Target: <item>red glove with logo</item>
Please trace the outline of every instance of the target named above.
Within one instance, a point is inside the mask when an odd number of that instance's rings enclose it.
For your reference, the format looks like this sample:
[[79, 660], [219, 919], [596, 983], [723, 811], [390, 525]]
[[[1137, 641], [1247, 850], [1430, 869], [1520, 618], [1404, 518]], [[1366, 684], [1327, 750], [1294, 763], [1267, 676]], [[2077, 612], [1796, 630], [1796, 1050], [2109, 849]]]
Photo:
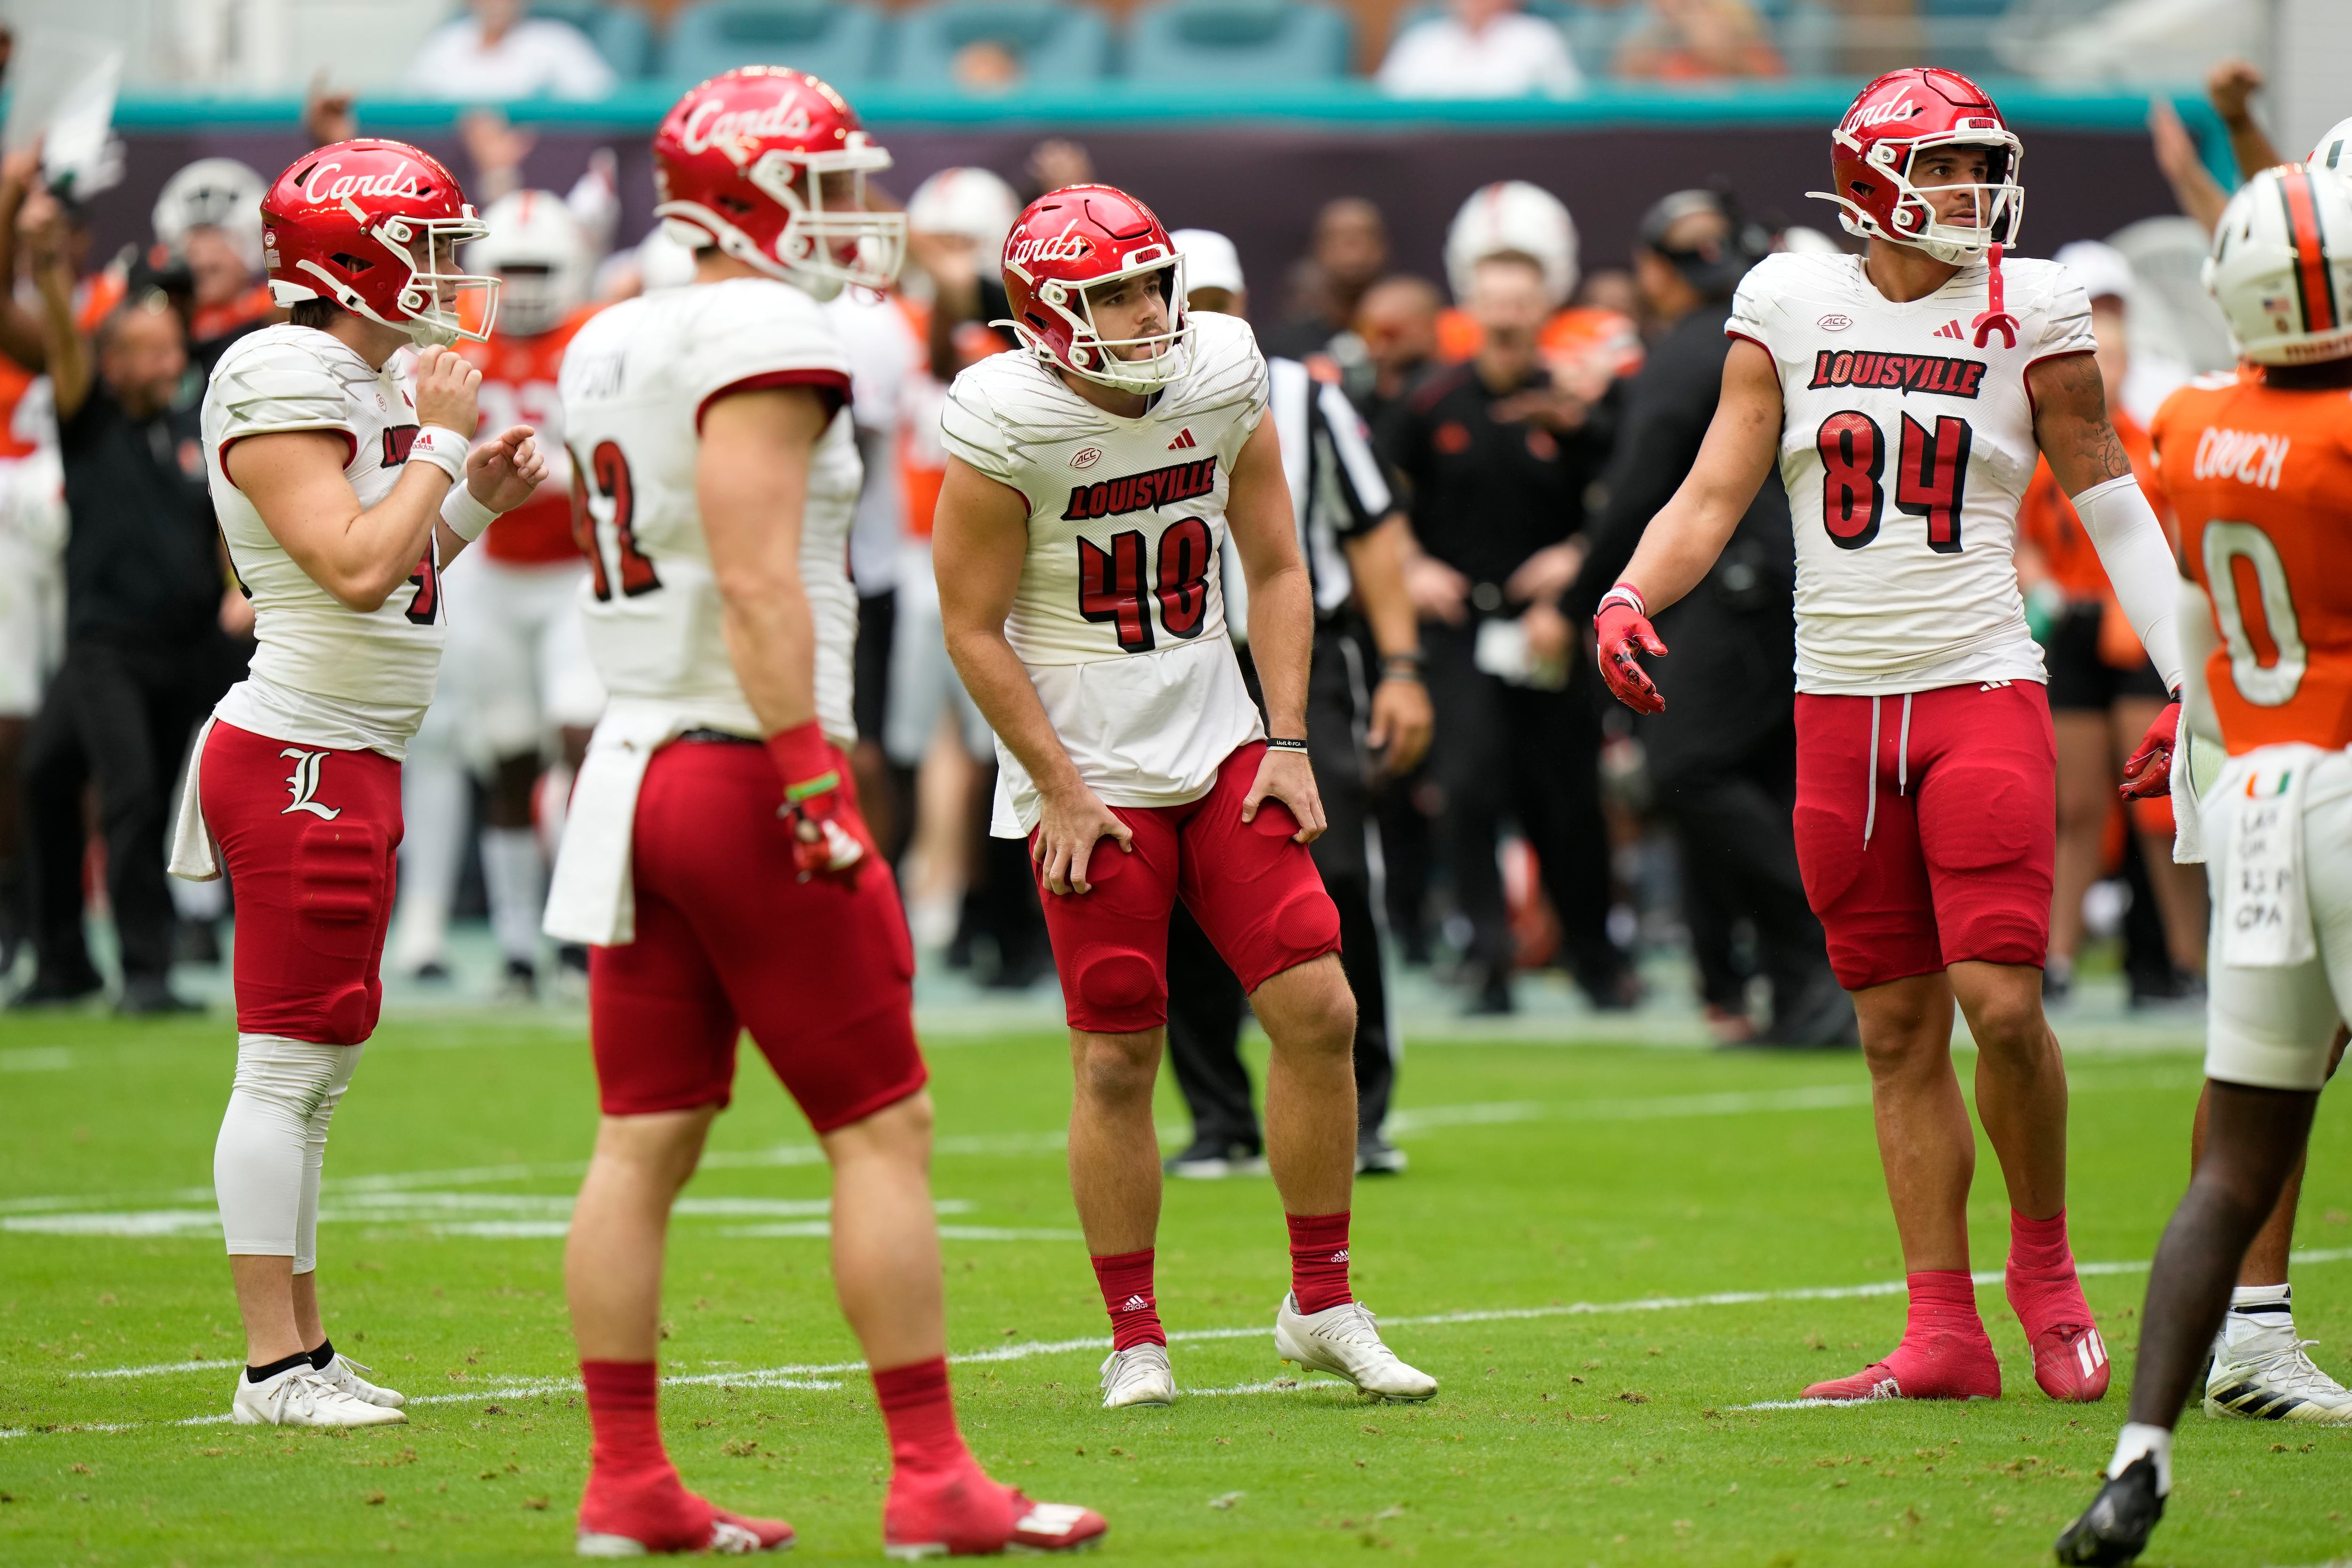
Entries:
[[2126, 761], [2119, 793], [2126, 800], [2155, 798], [2168, 795], [2170, 774], [2181, 710], [2177, 695], [2154, 721], [2138, 747]]
[[1654, 714], [1664, 710], [1664, 700], [1637, 658], [1637, 650], [1662, 657], [1668, 651], [1646, 616], [1646, 609], [1637, 590], [1628, 584], [1618, 583], [1601, 598], [1595, 618], [1599, 668], [1612, 693], [1637, 713]]
[[855, 827], [856, 818], [841, 816], [846, 763], [840, 752], [825, 739], [817, 722], [813, 721], [770, 736], [764, 743], [784, 784], [785, 799], [777, 815], [791, 825], [799, 880], [805, 882], [817, 875], [853, 887], [871, 847]]

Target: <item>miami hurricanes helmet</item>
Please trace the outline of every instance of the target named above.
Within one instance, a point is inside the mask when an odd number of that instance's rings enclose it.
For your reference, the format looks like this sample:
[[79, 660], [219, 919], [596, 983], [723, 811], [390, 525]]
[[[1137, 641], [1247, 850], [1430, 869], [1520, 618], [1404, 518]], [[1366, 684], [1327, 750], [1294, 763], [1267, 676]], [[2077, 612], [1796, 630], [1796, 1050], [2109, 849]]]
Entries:
[[421, 345], [486, 340], [495, 321], [499, 284], [496, 278], [457, 271], [458, 247], [482, 237], [484, 226], [446, 167], [414, 145], [377, 139], [360, 139], [331, 144], [300, 157], [278, 178], [261, 202], [265, 261], [274, 300], [282, 307], [320, 298], [385, 326], [404, 330]]
[[2338, 122], [2322, 135], [2306, 162], [2315, 168], [2322, 168], [2342, 175], [2352, 175], [2352, 118]]
[[1444, 259], [1449, 285], [1457, 302], [1466, 300], [1478, 263], [1500, 253], [1525, 255], [1539, 264], [1550, 308], [1563, 307], [1574, 291], [1580, 277], [1578, 232], [1568, 208], [1552, 194], [1524, 181], [1492, 183], [1475, 193], [1458, 211], [1446, 235]]
[[2352, 181], [2308, 165], [2290, 163], [2258, 173], [2235, 193], [2219, 221], [2203, 269], [2203, 281], [2227, 319], [2241, 356], [2258, 363], [2282, 365], [2312, 363], [2352, 355]]
[[[1171, 384], [1189, 374], [1192, 327], [1186, 306], [1182, 260], [1162, 222], [1139, 199], [1105, 184], [1070, 185], [1040, 196], [1021, 212], [1005, 239], [1001, 268], [1013, 318], [1007, 324], [1024, 348], [1081, 376], [1119, 390], [1147, 394]], [[1171, 326], [1168, 333], [1139, 339], [1105, 339], [1094, 324], [1086, 291], [1107, 282], [1155, 272], [1166, 274], [1163, 286]], [[1140, 347], [1148, 351], [1139, 358], [1122, 358], [1120, 351]]]
[[[2014, 246], [2021, 225], [2024, 194], [2019, 179], [2023, 148], [1988, 94], [1964, 75], [1937, 68], [1911, 68], [1885, 74], [1863, 89], [1832, 134], [1832, 191], [1808, 194], [1837, 204], [1847, 232], [1919, 248], [1945, 263], [1956, 265], [1986, 255], [1993, 246]], [[1974, 223], [1952, 224], [1938, 218], [1926, 194], [1908, 178], [1915, 160], [1923, 150], [1946, 146], [1984, 147], [1990, 153], [1987, 180], [1977, 185], [1938, 187], [1973, 190], [1976, 197]]]
[[215, 157], [198, 160], [180, 169], [167, 180], [153, 207], [152, 221], [157, 240], [172, 251], [180, 251], [190, 230], [207, 226], [220, 229], [233, 242], [249, 274], [263, 270], [262, 205], [266, 189], [259, 174], [236, 159]]
[[891, 166], [889, 153], [871, 141], [853, 109], [830, 85], [803, 72], [778, 67], [751, 66], [730, 70], [688, 89], [669, 111], [653, 141], [658, 215], [678, 242], [697, 248], [711, 247], [820, 300], [832, 299], [847, 284], [885, 290], [896, 280], [905, 253], [905, 215], [866, 209], [866, 176]]
[[982, 256], [1001, 253], [1005, 237], [1021, 210], [1020, 200], [1011, 186], [989, 170], [972, 167], [952, 167], [937, 172], [917, 187], [907, 206], [907, 223], [911, 233], [952, 235], [970, 240]]
[[486, 234], [467, 250], [467, 266], [496, 276], [501, 280], [501, 327], [509, 335], [535, 336], [552, 330], [586, 300], [593, 265], [589, 240], [564, 199], [545, 190], [528, 189], [513, 192], [494, 204], [481, 215]]

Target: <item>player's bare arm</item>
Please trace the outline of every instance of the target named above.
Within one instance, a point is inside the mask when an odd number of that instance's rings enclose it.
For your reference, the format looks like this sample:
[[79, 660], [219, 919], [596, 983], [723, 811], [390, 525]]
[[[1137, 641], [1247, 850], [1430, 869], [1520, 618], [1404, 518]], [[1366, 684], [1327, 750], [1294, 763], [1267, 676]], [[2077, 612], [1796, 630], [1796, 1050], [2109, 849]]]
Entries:
[[[441, 521], [441, 509], [451, 485], [446, 472], [435, 463], [413, 460], [388, 497], [373, 508], [363, 508], [344, 473], [349, 438], [334, 431], [284, 431], [239, 439], [223, 460], [231, 479], [252, 502], [273, 537], [313, 580], [352, 611], [370, 614], [408, 579], [430, 541], [436, 540], [444, 563], [463, 549], [466, 541]], [[429, 349], [419, 356], [415, 394], [420, 425], [468, 430], [476, 421], [475, 390], [480, 374], [449, 350]], [[514, 504], [544, 472], [528, 427], [516, 426], [482, 448], [479, 469], [468, 459], [469, 486], [475, 500], [492, 511]]]
[[704, 416], [696, 470], [697, 498], [722, 609], [722, 634], [740, 684], [765, 735], [803, 725], [816, 717], [814, 623], [800, 572], [803, 514], [812, 454], [831, 416], [816, 393], [800, 386], [734, 393], [713, 403]]
[[1054, 894], [1087, 893], [1086, 868], [1100, 838], [1112, 837], [1123, 852], [1130, 848], [1132, 833], [1086, 784], [1055, 732], [1029, 676], [1003, 634], [1026, 556], [1028, 506], [1021, 495], [950, 455], [935, 515], [933, 546], [946, 646], [965, 687], [996, 734], [1027, 769], [1039, 790], [1041, 814], [1032, 852]]
[[2039, 362], [2028, 370], [2026, 379], [2035, 409], [2035, 438], [2063, 490], [2071, 497], [2103, 482], [2132, 473], [2129, 459], [2108, 416], [2104, 383], [2095, 357], [2085, 353]]
[[[1248, 587], [1250, 646], [1258, 669], [1271, 738], [1305, 742], [1305, 710], [1313, 632], [1312, 589], [1297, 545], [1290, 496], [1274, 422], [1266, 418], [1248, 438], [1234, 462], [1225, 514]], [[1327, 822], [1306, 751], [1269, 745], [1244, 801], [1242, 819], [1254, 820], [1260, 803], [1270, 795], [1288, 806], [1301, 826], [1294, 840], [1309, 844], [1324, 831]]]
[[1416, 612], [1407, 584], [1405, 565], [1411, 543], [1409, 520], [1401, 512], [1389, 517], [1372, 530], [1349, 539], [1344, 546], [1360, 603], [1385, 666], [1393, 659], [1405, 665], [1403, 673], [1386, 668], [1372, 693], [1366, 742], [1382, 755], [1387, 771], [1394, 776], [1409, 773], [1425, 754], [1433, 731], [1433, 717], [1426, 686], [1413, 668], [1421, 657]]
[[1777, 369], [1765, 349], [1745, 339], [1733, 342], [1725, 363], [1719, 403], [1692, 471], [1647, 528], [1618, 584], [1603, 599], [1596, 622], [1600, 668], [1612, 693], [1638, 712], [1660, 712], [1664, 702], [1639, 664], [1636, 650], [1660, 656], [1666, 652], [1647, 617], [1684, 597], [1711, 569], [1778, 458], [1783, 412]]

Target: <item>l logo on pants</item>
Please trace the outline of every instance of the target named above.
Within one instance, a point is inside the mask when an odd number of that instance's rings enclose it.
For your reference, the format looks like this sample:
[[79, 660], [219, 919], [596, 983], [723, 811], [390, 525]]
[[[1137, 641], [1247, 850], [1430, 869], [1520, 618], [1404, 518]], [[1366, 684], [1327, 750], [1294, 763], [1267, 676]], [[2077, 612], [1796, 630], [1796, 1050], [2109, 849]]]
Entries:
[[306, 811], [330, 822], [341, 815], [341, 808], [329, 808], [312, 798], [320, 782], [322, 764], [328, 752], [289, 748], [280, 752], [281, 758], [295, 759], [295, 770], [286, 780], [292, 798], [291, 804], [281, 811], [281, 815], [290, 815], [297, 811]]

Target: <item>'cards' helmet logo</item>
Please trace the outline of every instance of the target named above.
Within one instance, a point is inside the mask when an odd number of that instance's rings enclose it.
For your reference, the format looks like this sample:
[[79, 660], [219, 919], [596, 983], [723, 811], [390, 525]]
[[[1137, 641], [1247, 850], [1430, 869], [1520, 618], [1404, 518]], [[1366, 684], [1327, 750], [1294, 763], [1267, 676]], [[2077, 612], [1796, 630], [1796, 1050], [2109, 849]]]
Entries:
[[1908, 119], [1919, 111], [1919, 106], [1914, 102], [1907, 89], [1891, 101], [1859, 105], [1849, 116], [1842, 128], [1850, 132], [1867, 127], [1880, 125]]
[[1216, 479], [1217, 459], [1212, 457], [1134, 475], [1072, 488], [1062, 520], [1084, 521], [1156, 508], [1213, 492]]
[[1885, 388], [1906, 393], [1916, 391], [1971, 399], [1978, 398], [1987, 363], [1948, 356], [1823, 350], [1817, 351], [1814, 371], [1809, 387], [1814, 389], [1832, 387]]
[[404, 161], [390, 171], [373, 174], [340, 174], [343, 165], [339, 160], [324, 160], [309, 169], [297, 189], [305, 200], [324, 204], [336, 203], [352, 196], [394, 197], [430, 195], [433, 187], [422, 170]]
[[1076, 221], [1073, 220], [1058, 235], [1044, 237], [1024, 237], [1016, 240], [1005, 254], [1005, 265], [1025, 267], [1043, 262], [1075, 262], [1083, 260], [1092, 253], [1092, 245], [1086, 237], [1076, 233]]
[[789, 87], [771, 104], [763, 108], [741, 108], [730, 110], [726, 98], [715, 94], [699, 101], [689, 110], [679, 132], [679, 142], [688, 153], [700, 153], [714, 147], [741, 163], [767, 138], [803, 142], [811, 137], [813, 127], [810, 113], [798, 100], [799, 95]]

